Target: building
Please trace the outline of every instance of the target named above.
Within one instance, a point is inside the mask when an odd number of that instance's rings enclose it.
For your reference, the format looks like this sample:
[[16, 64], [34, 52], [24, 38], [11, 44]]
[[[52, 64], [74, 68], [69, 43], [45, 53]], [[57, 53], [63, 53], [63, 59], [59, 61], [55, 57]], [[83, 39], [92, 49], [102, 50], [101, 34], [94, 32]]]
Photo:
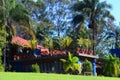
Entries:
[[[55, 73], [61, 73], [65, 72], [63, 70], [63, 63], [59, 60], [62, 58], [67, 58], [67, 54], [69, 54], [65, 51], [61, 50], [52, 50], [50, 51], [46, 48], [42, 46], [38, 45], [36, 47], [33, 51], [31, 48], [31, 47], [30, 43], [26, 40], [20, 37], [16, 37], [12, 38], [11, 44], [12, 44], [11, 50], [9, 54], [12, 54], [10, 55], [11, 59], [9, 59], [9, 64], [11, 64], [12, 65], [14, 69], [12, 70], [16, 70], [18, 72], [30, 72], [32, 71], [32, 67], [31, 65], [36, 63], [39, 64], [40, 70], [40, 72]], [[95, 60], [99, 58], [98, 57], [94, 55], [93, 51], [92, 50], [84, 49], [77, 48], [75, 52], [73, 54], [79, 58], [79, 63], [82, 63], [86, 58], [90, 61], [92, 62], [93, 66], [93, 74], [96, 75], [96, 64]]]

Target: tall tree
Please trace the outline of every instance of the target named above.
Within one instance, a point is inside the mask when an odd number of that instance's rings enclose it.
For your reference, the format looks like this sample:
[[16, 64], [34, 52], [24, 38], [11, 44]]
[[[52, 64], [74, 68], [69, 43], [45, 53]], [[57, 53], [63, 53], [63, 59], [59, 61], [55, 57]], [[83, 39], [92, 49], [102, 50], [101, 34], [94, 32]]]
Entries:
[[31, 18], [32, 16], [33, 24], [33, 28], [36, 32], [36, 36], [39, 41], [40, 41], [39, 43], [42, 41], [40, 40], [44, 40], [44, 38], [52, 35], [52, 30], [54, 26], [48, 18], [47, 15], [47, 9], [46, 11], [47, 5], [47, 0], [45, 3], [45, 0], [36, 0], [38, 1], [30, 0], [25, 0], [27, 1], [23, 0], [20, 0], [25, 6], [28, 10], [30, 14]]
[[32, 25], [30, 24], [32, 20], [31, 19], [28, 11], [22, 3], [16, 0], [2, 0], [2, 4], [1, 5], [2, 7], [1, 8], [2, 12], [0, 12], [0, 15], [2, 19], [3, 23], [4, 26], [5, 24], [6, 28], [6, 29], [9, 34], [9, 39], [11, 35], [12, 36], [15, 36], [15, 32], [14, 34], [15, 31], [16, 33], [15, 28], [13, 25], [15, 24], [16, 26], [16, 23], [20, 25], [24, 25], [25, 27], [29, 27]]
[[53, 34], [57, 36], [60, 37], [65, 34], [65, 28], [70, 25], [68, 25], [70, 22], [70, 15], [72, 15], [68, 13], [70, 13], [69, 7], [70, 1], [68, 0], [51, 0], [47, 1], [49, 0], [43, 0], [46, 2], [47, 6], [46, 5], [47, 9], [46, 7], [47, 12], [47, 16], [49, 20], [53, 23], [55, 28], [54, 27], [55, 32], [54, 30], [55, 34]]
[[[102, 55], [103, 56], [105, 54], [109, 54], [109, 52], [111, 49], [120, 48], [119, 44], [120, 46], [120, 35], [119, 37], [120, 34], [119, 29], [120, 31], [119, 27], [114, 24], [114, 22], [108, 21], [107, 22], [106, 26], [104, 26], [102, 31], [99, 35], [97, 39], [97, 44], [95, 50], [96, 48], [95, 52], [96, 51], [98, 55]], [[103, 46], [105, 47], [102, 47]]]
[[[113, 24], [112, 26], [108, 24], [111, 24], [108, 20], [106, 26], [104, 26], [102, 30], [100, 31], [102, 31], [99, 35], [97, 39], [97, 44], [95, 50], [99, 56], [103, 57], [105, 55], [103, 54], [108, 54], [110, 50], [110, 49], [115, 47], [115, 34], [114, 30], [115, 26]], [[101, 45], [102, 45], [102, 46], [101, 47]], [[102, 47], [103, 46], [105, 47]]]
[[[21, 2], [18, 1], [20, 0], [0, 0], [0, 18], [1, 20], [0, 25], [3, 26], [4, 26], [5, 32], [6, 30], [9, 35], [5, 37], [5, 41], [7, 41], [6, 44], [3, 45], [5, 45], [3, 50], [4, 62], [5, 71], [6, 71], [6, 67], [8, 67], [9, 63], [8, 55], [9, 55], [7, 51], [8, 47], [7, 49], [7, 42], [11, 41], [11, 39], [14, 35], [15, 37], [16, 32], [15, 34], [16, 30], [15, 27], [13, 25], [17, 26], [18, 24], [19, 26], [18, 25], [19, 28], [21, 24], [22, 26], [29, 27], [29, 30], [31, 25], [32, 24], [30, 24], [32, 20], [31, 19], [28, 11], [25, 7]], [[22, 31], [21, 29], [20, 31]], [[7, 61], [7, 65], [6, 63]]]
[[[110, 19], [113, 20], [114, 20], [114, 18], [110, 13], [109, 9], [111, 8], [111, 5], [107, 4], [106, 1], [100, 2], [100, 0], [83, 0], [81, 1], [80, 1], [74, 4], [72, 8], [73, 8], [74, 11], [76, 11], [76, 13], [73, 19], [73, 22], [75, 26], [84, 22], [86, 24], [88, 24], [88, 28], [92, 29], [92, 36], [93, 34], [92, 38], [93, 40], [97, 40], [96, 39], [98, 32], [98, 28], [104, 26], [106, 24], [106, 20]], [[95, 46], [93, 43], [93, 49], [94, 51], [94, 46]]]

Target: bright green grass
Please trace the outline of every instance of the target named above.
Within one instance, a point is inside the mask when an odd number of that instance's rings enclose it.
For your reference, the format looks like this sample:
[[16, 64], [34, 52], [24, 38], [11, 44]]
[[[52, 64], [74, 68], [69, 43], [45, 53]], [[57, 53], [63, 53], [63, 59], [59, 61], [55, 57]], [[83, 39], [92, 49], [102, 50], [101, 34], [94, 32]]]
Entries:
[[105, 77], [101, 77], [87, 76], [73, 75], [69, 75], [55, 74], [51, 74], [47, 73], [49, 74], [45, 73], [18, 73], [4, 72], [0, 72], [0, 80], [120, 80], [120, 78]]

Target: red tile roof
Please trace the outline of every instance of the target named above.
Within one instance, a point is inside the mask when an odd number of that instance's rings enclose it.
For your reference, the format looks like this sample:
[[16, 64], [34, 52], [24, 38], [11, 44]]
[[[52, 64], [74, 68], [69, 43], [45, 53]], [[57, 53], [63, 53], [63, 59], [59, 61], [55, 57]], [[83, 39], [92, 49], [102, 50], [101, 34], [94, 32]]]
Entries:
[[38, 45], [37, 44], [37, 49], [40, 49], [43, 55], [44, 54], [49, 54], [49, 49], [46, 48], [42, 46]]
[[[61, 55], [65, 55], [68, 53], [66, 51], [60, 50], [56, 50], [48, 51], [50, 50], [42, 46], [38, 45], [37, 44], [37, 49], [40, 49], [42, 53], [40, 54], [43, 56], [54, 56]], [[31, 44], [26, 40], [20, 37], [13, 37], [12, 39], [12, 43], [23, 47], [27, 47], [31, 48]], [[94, 56], [94, 54], [92, 50], [89, 51], [85, 49], [82, 49], [82, 50], [78, 48], [76, 52], [78, 54], [81, 56], [85, 55], [83, 56], [87, 55]]]
[[13, 37], [11, 42], [14, 44], [24, 47], [29, 47], [30, 49], [31, 45], [27, 40], [26, 40], [20, 37]]
[[62, 55], [66, 55], [67, 53], [67, 52], [63, 50], [64, 51], [60, 50], [52, 50], [48, 53], [45, 53], [47, 52], [40, 54], [43, 56], [55, 56]]
[[45, 49], [45, 47], [38, 45], [37, 44], [37, 49]]

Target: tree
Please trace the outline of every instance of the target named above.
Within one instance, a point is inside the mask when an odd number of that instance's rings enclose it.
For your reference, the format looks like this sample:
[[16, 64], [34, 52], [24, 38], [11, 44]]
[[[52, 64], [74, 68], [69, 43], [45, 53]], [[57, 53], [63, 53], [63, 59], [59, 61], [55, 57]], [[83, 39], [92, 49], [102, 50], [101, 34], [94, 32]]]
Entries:
[[2, 51], [4, 47], [5, 46], [7, 33], [6, 34], [5, 28], [6, 27], [2, 26], [0, 28], [0, 72], [5, 70], [4, 69], [2, 58], [3, 57], [2, 52]]
[[[10, 57], [7, 51], [9, 47], [6, 46], [9, 45], [10, 40], [11, 42], [12, 37], [17, 35], [21, 33], [17, 32], [20, 31], [22, 32], [24, 30], [21, 30], [21, 24], [22, 26], [22, 27], [29, 27], [29, 30], [28, 32], [32, 32], [34, 34], [34, 32], [32, 30], [30, 31], [31, 24], [30, 24], [32, 20], [31, 19], [29, 13], [22, 3], [17, 0], [0, 0], [1, 4], [0, 2], [0, 17], [1, 19], [0, 26], [4, 26], [5, 31], [8, 33], [8, 36], [5, 36], [6, 45], [5, 43], [4, 46], [5, 44], [3, 51], [3, 55], [1, 56], [4, 56], [4, 64], [5, 72], [8, 66], [9, 68], [10, 62], [9, 64], [10, 60], [9, 59]], [[35, 36], [31, 34], [33, 38], [35, 38], [33, 37]], [[20, 27], [19, 30], [16, 28]], [[26, 31], [28, 30], [28, 28], [27, 29], [25, 28], [23, 28], [27, 30]], [[16, 31], [17, 30], [19, 31]]]
[[[115, 48], [115, 41], [116, 43], [115, 36], [115, 31], [114, 30], [115, 26], [112, 27], [108, 25], [104, 26], [102, 31], [104, 31], [100, 33], [97, 40], [97, 44], [95, 50], [96, 48], [96, 53], [101, 57], [102, 57], [106, 54], [109, 54], [110, 49]], [[102, 45], [102, 46], [101, 47], [101, 45]], [[104, 47], [103, 48], [103, 46], [104, 46]]]
[[50, 14], [47, 14], [47, 11], [49, 10], [46, 10], [47, 6], [47, 2], [48, 2], [50, 1], [40, 0], [35, 1], [33, 0], [25, 0], [27, 1], [23, 0], [20, 0], [20, 2], [24, 4], [25, 8], [28, 10], [33, 21], [32, 25], [33, 23], [32, 29], [34, 29], [36, 33], [36, 36], [39, 41], [39, 43], [40, 45], [43, 39], [44, 41], [44, 38], [49, 36], [49, 37], [53, 34], [52, 29], [53, 31], [54, 26], [48, 18], [47, 16]]
[[[114, 18], [110, 13], [109, 9], [111, 8], [111, 5], [107, 4], [106, 1], [101, 2], [98, 0], [83, 0], [81, 1], [80, 1], [74, 4], [72, 8], [73, 8], [74, 11], [76, 11], [76, 13], [73, 19], [73, 22], [75, 26], [81, 24], [85, 23], [88, 24], [88, 28], [92, 29], [92, 33], [93, 31], [92, 36], [93, 34], [92, 39], [95, 40], [96, 40], [96, 35], [97, 37], [99, 27], [101, 27], [100, 29], [102, 29], [102, 26], [104, 26], [106, 24], [106, 20], [110, 19], [113, 20], [114, 20]], [[94, 50], [95, 45], [93, 43], [93, 52]], [[79, 25], [78, 27], [80, 27]]]
[[[119, 31], [119, 27], [115, 25], [115, 23], [111, 21], [108, 20], [106, 26], [104, 26], [102, 31], [99, 35], [97, 39], [97, 44], [95, 50], [96, 48], [96, 53], [99, 55], [101, 55], [101, 57], [105, 55], [103, 54], [109, 54], [109, 51], [112, 49], [119, 48], [120, 41], [118, 40], [120, 39], [119, 35], [120, 35]], [[105, 47], [102, 47], [103, 46]]]
[[45, 22], [46, 23], [42, 22], [39, 24], [38, 25], [36, 31], [36, 37], [39, 41], [40, 45], [41, 43], [45, 38], [46, 37], [52, 37], [53, 32], [52, 31], [54, 26], [52, 24]]
[[105, 76], [118, 76], [118, 75], [120, 71], [118, 61], [119, 63], [119, 59], [117, 57], [110, 55], [106, 55], [105, 58], [106, 62], [104, 67], [104, 71], [103, 71]]
[[78, 63], [78, 59], [79, 61], [78, 57], [74, 56], [70, 53], [68, 53], [68, 58], [66, 59], [59, 59], [64, 63], [63, 66], [65, 72], [75, 73], [75, 71], [80, 69], [80, 65]]
[[[25, 8], [29, 11], [30, 15], [34, 21], [35, 23], [44, 22], [48, 20], [46, 17], [46, 10], [45, 12], [46, 8], [46, 5], [44, 1], [42, 0], [36, 0], [38, 1], [30, 0], [19, 0], [23, 5], [24, 3]], [[35, 25], [35, 24], [34, 23], [34, 25]]]
[[57, 35], [59, 37], [60, 37], [65, 34], [65, 31], [68, 26], [69, 26], [71, 14], [68, 13], [70, 13], [69, 6], [70, 1], [68, 0], [48, 0], [50, 1], [46, 0], [45, 1], [45, 2], [47, 5], [46, 9], [47, 11], [47, 16], [48, 18], [51, 22], [52, 23], [54, 24], [54, 29], [55, 35], [54, 33], [55, 37]]
[[120, 29], [118, 28], [116, 28], [115, 31], [115, 39], [116, 43], [115, 44], [115, 48], [120, 48]]
[[14, 0], [2, 0], [2, 2], [1, 7], [2, 5], [1, 10], [2, 10], [0, 14], [1, 18], [2, 18], [2, 22], [4, 22], [1, 24], [5, 25], [6, 29], [6, 30], [9, 34], [8, 38], [6, 39], [10, 40], [13, 35], [14, 37], [17, 33], [16, 32], [15, 26], [13, 26], [19, 24], [19, 26], [20, 28], [20, 25], [24, 25], [24, 27], [29, 27], [30, 30], [31, 28], [30, 29], [31, 25], [30, 23], [33, 23], [31, 22], [32, 20], [31, 19], [28, 11], [22, 3], [18, 1]]

